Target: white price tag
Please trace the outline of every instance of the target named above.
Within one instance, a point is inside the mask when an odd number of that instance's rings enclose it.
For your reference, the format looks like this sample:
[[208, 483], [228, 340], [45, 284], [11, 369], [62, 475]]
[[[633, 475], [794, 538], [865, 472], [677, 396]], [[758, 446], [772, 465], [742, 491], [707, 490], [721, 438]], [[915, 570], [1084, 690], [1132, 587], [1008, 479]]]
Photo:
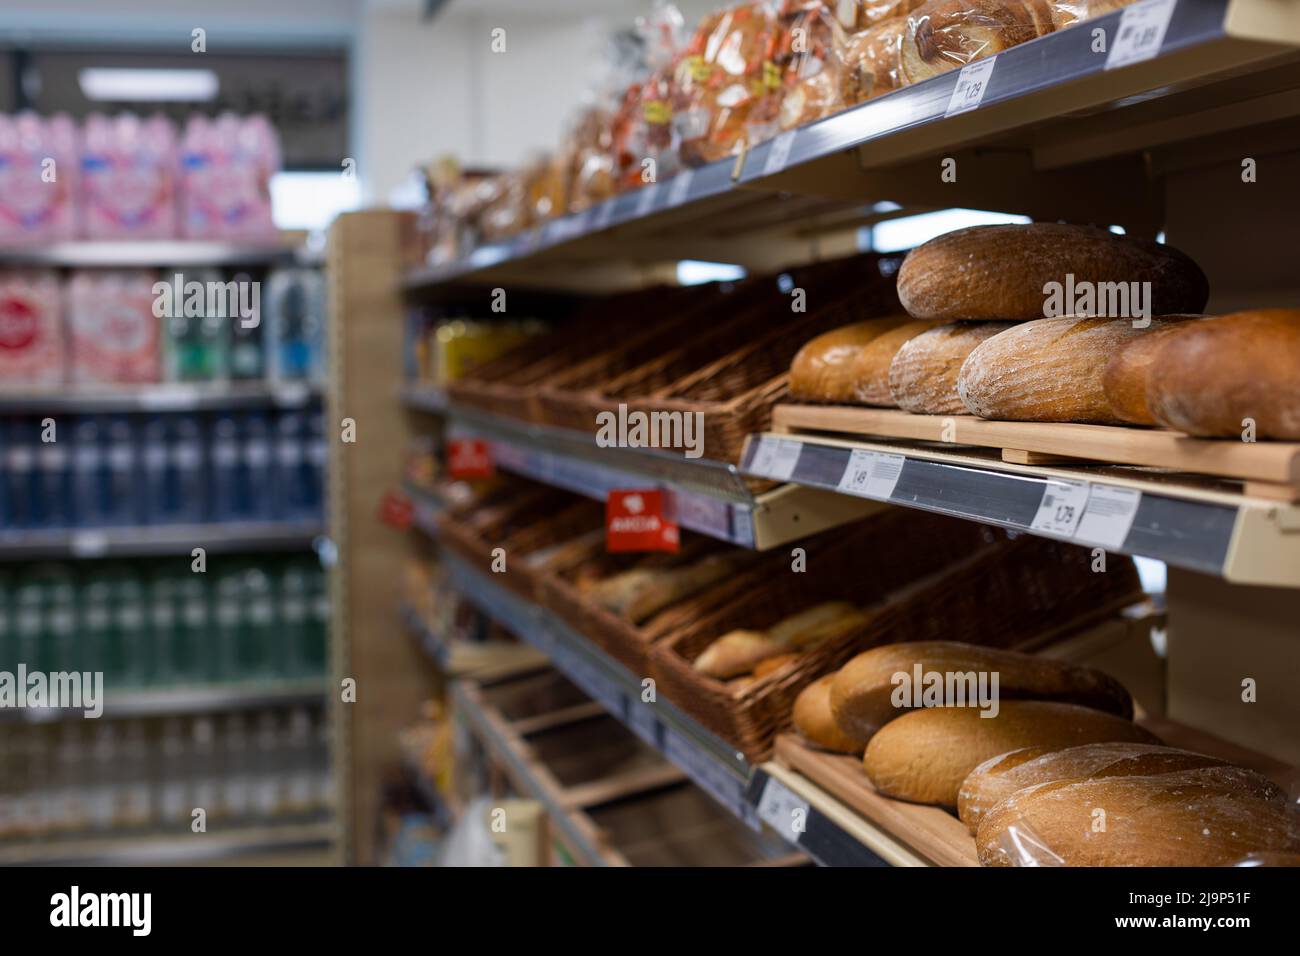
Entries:
[[1031, 526], [1032, 530], [1045, 532], [1069, 538], [1073, 536], [1084, 513], [1089, 498], [1089, 484], [1083, 481], [1048, 480], [1036, 514]]
[[778, 780], [770, 777], [765, 785], [757, 808], [758, 816], [784, 838], [797, 843], [805, 829], [809, 813], [809, 805]]
[[1093, 484], [1084, 515], [1075, 534], [1076, 539], [1099, 545], [1111, 550], [1121, 548], [1130, 530], [1141, 500], [1141, 491]]
[[789, 440], [768, 438], [759, 438], [759, 444], [749, 470], [757, 475], [779, 481], [788, 481], [794, 472], [802, 449], [801, 443]]
[[1142, 0], [1124, 8], [1110, 46], [1104, 69], [1109, 70], [1154, 58], [1160, 52], [1177, 0]]
[[646, 216], [652, 211], [659, 196], [659, 191], [657, 183], [650, 183], [642, 186], [637, 200], [636, 211], [636, 216], [641, 217]]
[[892, 494], [898, 482], [905, 460], [904, 456], [857, 449], [852, 452], [847, 466], [837, 487], [840, 492], [878, 499], [888, 499]]
[[772, 140], [772, 144], [767, 154], [763, 169], [763, 175], [771, 175], [784, 169], [788, 161], [795, 140], [796, 130], [790, 130], [780, 134]]
[[678, 206], [685, 202], [689, 193], [694, 174], [692, 170], [683, 170], [674, 176], [669, 187], [668, 206]]
[[980, 105], [985, 94], [997, 59], [996, 55], [969, 63], [962, 68], [945, 112], [945, 118], [977, 109]]

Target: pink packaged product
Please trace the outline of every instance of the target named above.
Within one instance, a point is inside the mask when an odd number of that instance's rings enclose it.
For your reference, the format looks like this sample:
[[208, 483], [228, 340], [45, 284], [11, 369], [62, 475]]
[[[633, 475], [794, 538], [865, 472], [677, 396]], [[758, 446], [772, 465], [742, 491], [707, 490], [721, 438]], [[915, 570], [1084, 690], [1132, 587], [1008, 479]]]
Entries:
[[72, 119], [63, 113], [47, 119], [30, 112], [15, 115], [0, 115], [0, 244], [11, 245], [48, 242], [75, 238], [77, 230], [75, 204], [78, 169], [77, 128]]
[[177, 155], [176, 133], [173, 124], [161, 115], [145, 119], [127, 113], [111, 118], [92, 113], [85, 121], [82, 138], [81, 187], [82, 213], [85, 235], [90, 238], [172, 238], [178, 234], [176, 204]]
[[225, 112], [214, 120], [200, 115], [191, 116], [185, 128], [181, 151], [182, 187], [181, 193], [182, 225], [184, 235], [194, 238], [259, 239], [273, 238], [276, 233], [271, 211], [270, 178], [281, 166], [278, 136], [264, 115], [257, 114], [244, 118]]
[[15, 270], [0, 273], [0, 387], [42, 385], [53, 387], [64, 381], [63, 295], [57, 275], [49, 270]]
[[68, 332], [71, 380], [79, 384], [117, 384], [158, 382], [160, 377], [160, 340], [163, 320], [154, 314], [156, 275], [147, 271], [101, 271], [87, 270], [74, 273], [68, 290]]

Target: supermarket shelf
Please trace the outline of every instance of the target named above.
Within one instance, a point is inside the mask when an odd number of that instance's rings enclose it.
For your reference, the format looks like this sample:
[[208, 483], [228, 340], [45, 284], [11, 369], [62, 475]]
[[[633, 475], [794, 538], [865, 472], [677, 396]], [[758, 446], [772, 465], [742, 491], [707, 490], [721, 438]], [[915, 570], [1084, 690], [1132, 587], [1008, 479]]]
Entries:
[[90, 388], [76, 386], [54, 390], [18, 391], [0, 390], [0, 413], [23, 414], [142, 412], [191, 412], [211, 410], [233, 410], [269, 407], [286, 409], [307, 407], [322, 398], [323, 392], [319, 385], [297, 382], [279, 383], [168, 384]]
[[[1107, 51], [1115, 52], [1121, 23], [1137, 14], [1121, 10], [1008, 50], [984, 61], [983, 94], [975, 109], [953, 111], [961, 71], [954, 70], [761, 143], [741, 156], [684, 173], [472, 251], [460, 260], [408, 272], [403, 281], [409, 291], [462, 281], [593, 290], [651, 282], [651, 274], [634, 266], [696, 257], [768, 269], [835, 254], [827, 237], [851, 244], [857, 227], [909, 210], [961, 206], [1026, 214], [1041, 218], [1112, 222], [1154, 234], [1160, 223], [1161, 200], [1152, 172], [1178, 163], [1181, 143], [1299, 115], [1293, 94], [1300, 72], [1300, 2], [1296, 0], [1162, 0], [1170, 16], [1157, 55], [1125, 63], [1094, 51], [1094, 30], [1105, 30]], [[935, 157], [958, 157], [963, 173], [958, 183], [944, 183], [936, 173]]]
[[758, 829], [765, 820], [777, 823], [776, 832], [826, 865], [879, 865], [879, 858], [814, 805], [810, 804], [803, 833], [779, 825], [784, 805], [779, 785], [770, 786], [770, 768], [751, 766], [739, 752], [702, 727], [668, 701], [642, 702], [642, 681], [544, 609], [510, 593], [448, 552], [442, 556], [459, 591], [483, 612], [544, 653], [557, 670], [689, 776], [694, 783], [749, 826]]
[[218, 827], [207, 833], [184, 832], [164, 835], [139, 834], [99, 839], [71, 839], [12, 845], [0, 844], [0, 865], [97, 865], [182, 864], [269, 851], [286, 851], [326, 847], [336, 839], [335, 825], [328, 821], [238, 828], [223, 831]]
[[574, 430], [526, 424], [453, 405], [450, 409], [450, 437], [486, 440], [494, 466], [602, 502], [611, 490], [661, 488], [671, 493], [679, 527], [748, 548], [767, 549], [867, 515], [873, 508], [838, 496], [788, 485], [755, 494], [733, 464], [703, 459], [692, 460], [673, 453], [647, 449], [605, 448], [597, 445], [594, 436]]
[[408, 384], [401, 388], [399, 394], [402, 403], [409, 409], [435, 414], [445, 413], [449, 407], [448, 396], [444, 389], [432, 386], [415, 384]]
[[[742, 458], [742, 473], [954, 516], [1106, 550], [1158, 559], [1173, 566], [1216, 575], [1240, 584], [1300, 587], [1300, 506], [1245, 496], [1224, 483], [1119, 466], [1071, 467], [1024, 466], [1002, 462], [998, 451], [964, 447], [953, 453], [942, 446], [889, 441], [863, 442], [789, 434], [751, 435]], [[1072, 506], [1073, 513], [1062, 519], [1052, 505]]]
[[291, 262], [300, 257], [297, 248], [279, 243], [244, 243], [214, 240], [178, 239], [142, 240], [76, 240], [22, 248], [0, 249], [0, 265], [22, 265], [56, 267], [196, 267], [255, 266]]
[[[169, 715], [215, 713], [264, 708], [275, 708], [322, 701], [330, 688], [325, 680], [307, 680], [193, 687], [162, 690], [146, 690], [109, 694], [104, 704], [103, 717], [108, 718], [127, 718]], [[32, 723], [80, 717], [84, 710], [79, 708], [6, 708], [0, 715], [0, 720], [9, 719]]]
[[426, 654], [444, 673], [455, 676], [471, 676], [481, 683], [513, 674], [535, 669], [546, 664], [546, 657], [529, 645], [496, 641], [480, 642], [463, 641], [441, 633], [427, 625], [413, 607], [403, 604], [398, 611], [406, 631], [419, 641]]
[[73, 558], [140, 557], [188, 554], [193, 548], [202, 547], [209, 554], [240, 552], [269, 552], [310, 550], [326, 532], [321, 522], [250, 522], [221, 524], [167, 525], [75, 530], [33, 531], [0, 531], [0, 561]]

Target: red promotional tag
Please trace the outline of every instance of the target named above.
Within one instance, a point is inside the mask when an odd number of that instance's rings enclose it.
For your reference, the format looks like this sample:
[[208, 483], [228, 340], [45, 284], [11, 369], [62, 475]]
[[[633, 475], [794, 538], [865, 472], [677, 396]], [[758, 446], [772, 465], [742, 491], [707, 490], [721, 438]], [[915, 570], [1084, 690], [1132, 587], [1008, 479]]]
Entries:
[[411, 527], [414, 515], [414, 504], [408, 497], [399, 492], [389, 490], [383, 497], [379, 506], [379, 519], [384, 523], [403, 531], [407, 530]]
[[610, 552], [665, 551], [676, 552], [679, 547], [679, 529], [674, 519], [666, 513], [667, 498], [661, 490], [611, 490], [608, 494], [606, 506], [606, 549]]
[[495, 473], [488, 444], [484, 439], [450, 439], [447, 444], [447, 463], [450, 476], [456, 480], [489, 478]]

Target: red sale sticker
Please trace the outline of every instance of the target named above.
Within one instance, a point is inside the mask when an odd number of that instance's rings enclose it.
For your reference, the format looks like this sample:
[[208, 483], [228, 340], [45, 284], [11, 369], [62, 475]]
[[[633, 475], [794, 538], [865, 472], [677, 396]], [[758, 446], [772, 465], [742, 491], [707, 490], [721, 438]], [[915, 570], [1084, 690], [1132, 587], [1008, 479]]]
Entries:
[[610, 552], [666, 551], [677, 552], [680, 543], [678, 526], [668, 507], [669, 499], [661, 490], [613, 490], [609, 492], [606, 505], [606, 549]]
[[447, 461], [449, 474], [454, 479], [460, 480], [489, 478], [495, 473], [488, 443], [480, 439], [450, 439], [447, 444]]
[[387, 491], [382, 499], [379, 508], [379, 519], [384, 523], [403, 531], [410, 528], [414, 517], [414, 506], [412, 501], [402, 493], [395, 491]]

